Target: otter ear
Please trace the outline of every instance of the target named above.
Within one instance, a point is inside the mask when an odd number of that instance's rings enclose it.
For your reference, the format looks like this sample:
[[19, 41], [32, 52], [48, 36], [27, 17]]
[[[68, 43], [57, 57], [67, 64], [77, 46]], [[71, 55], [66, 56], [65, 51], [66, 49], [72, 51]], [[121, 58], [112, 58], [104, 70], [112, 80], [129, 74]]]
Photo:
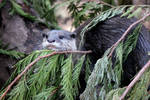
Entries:
[[76, 33], [73, 33], [69, 36], [72, 38], [76, 38]]

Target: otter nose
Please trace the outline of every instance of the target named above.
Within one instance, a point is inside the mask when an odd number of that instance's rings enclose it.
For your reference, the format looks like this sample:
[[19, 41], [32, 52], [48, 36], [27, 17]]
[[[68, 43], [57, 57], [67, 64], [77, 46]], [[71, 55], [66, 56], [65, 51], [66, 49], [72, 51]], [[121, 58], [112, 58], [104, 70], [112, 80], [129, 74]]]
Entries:
[[50, 43], [55, 42], [55, 40], [46, 40]]

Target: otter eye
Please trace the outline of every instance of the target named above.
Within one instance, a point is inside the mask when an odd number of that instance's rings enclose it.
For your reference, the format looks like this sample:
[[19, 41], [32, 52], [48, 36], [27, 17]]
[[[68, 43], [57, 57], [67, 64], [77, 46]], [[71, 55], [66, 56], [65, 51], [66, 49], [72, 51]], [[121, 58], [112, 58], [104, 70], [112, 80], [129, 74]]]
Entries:
[[65, 37], [63, 36], [59, 36], [59, 39], [63, 39]]
[[44, 38], [48, 38], [48, 35], [46, 34], [42, 34], [43, 39]]
[[77, 36], [75, 34], [71, 34], [70, 36], [71, 38], [75, 38]]

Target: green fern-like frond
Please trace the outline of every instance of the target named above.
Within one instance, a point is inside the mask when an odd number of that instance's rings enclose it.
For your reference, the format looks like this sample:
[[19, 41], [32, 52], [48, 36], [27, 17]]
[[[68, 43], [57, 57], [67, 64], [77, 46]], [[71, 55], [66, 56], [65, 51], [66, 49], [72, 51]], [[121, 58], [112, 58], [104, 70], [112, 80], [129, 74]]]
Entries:
[[[45, 100], [49, 99], [53, 100], [57, 99], [74, 100], [78, 94], [79, 82], [79, 76], [81, 72], [81, 68], [85, 59], [85, 55], [84, 55], [78, 60], [76, 64], [75, 65], [72, 61], [72, 55], [68, 54], [66, 58], [66, 55], [60, 55], [57, 54], [57, 55], [52, 56], [41, 59], [30, 68], [13, 88], [7, 96], [8, 100], [31, 100], [31, 99], [35, 100], [40, 99]], [[5, 86], [5, 87], [9, 84], [10, 84], [13, 79], [25, 69], [25, 67], [40, 56], [44, 56], [48, 54], [52, 53], [52, 51], [46, 50], [42, 50], [40, 51], [36, 51], [32, 53], [23, 59], [21, 60], [16, 64], [14, 66], [16, 69]], [[2, 93], [5, 91], [3, 90], [0, 92]], [[20, 91], [21, 89], [21, 93]]]
[[8, 55], [9, 56], [13, 57], [17, 59], [23, 58], [25, 55], [24, 53], [18, 52], [13, 50], [9, 51], [11, 50], [6, 50], [0, 49], [0, 54]]
[[[25, 100], [25, 98], [26, 94], [25, 94], [27, 91], [27, 89], [25, 81], [20, 81], [17, 86], [15, 86], [13, 90], [9, 93], [10, 97], [10, 98], [7, 99], [9, 100]], [[25, 78], [25, 77], [24, 76], [24, 78]]]
[[112, 90], [106, 95], [106, 99], [104, 100], [120, 100], [120, 97], [125, 89], [126, 88], [118, 88], [113, 90]]
[[124, 58], [122, 59], [126, 60], [127, 58], [127, 57], [132, 50], [134, 50], [135, 46], [136, 48], [137, 41], [139, 34], [140, 31], [142, 26], [140, 23], [135, 29], [132, 34], [133, 35], [129, 35], [124, 45]]
[[139, 81], [139, 82], [136, 83], [136, 84], [131, 91], [132, 92], [129, 92], [127, 97], [129, 97], [128, 100], [135, 100], [133, 99], [142, 100], [148, 100], [150, 95], [147, 91], [148, 86], [149, 88], [150, 82], [150, 77], [149, 79], [150, 73], [150, 69], [148, 69], [142, 76]]
[[122, 70], [123, 58], [123, 51], [124, 53], [123, 48], [123, 42], [121, 42], [116, 49], [116, 57], [117, 59], [115, 63], [116, 63], [115, 66], [115, 70], [114, 68], [115, 72], [115, 73], [117, 76], [118, 77], [116, 81], [117, 82], [117, 86], [121, 85], [120, 84], [121, 77], [123, 69]]
[[116, 74], [118, 78], [116, 79], [118, 79], [117, 82], [119, 87], [120, 83], [119, 81], [121, 80], [122, 72], [123, 68], [122, 70], [122, 65], [126, 60], [130, 52], [134, 50], [136, 46], [137, 40], [139, 35], [139, 31], [140, 31], [142, 25], [140, 23], [140, 25], [136, 27], [132, 34], [130, 34], [126, 40], [126, 41], [120, 43], [116, 49], [116, 59], [117, 57], [115, 64], [116, 62], [115, 66], [114, 71], [115, 69], [115, 74]]
[[132, 5], [128, 6], [126, 10], [121, 16], [122, 17], [127, 16], [127, 18], [138, 17], [142, 12], [142, 11], [147, 9], [150, 10], [150, 7], [147, 5]]
[[[106, 73], [108, 69], [107, 70], [108, 66], [112, 65], [111, 64], [111, 63], [108, 58], [107, 56], [109, 52], [109, 50], [104, 54], [103, 58], [99, 59], [95, 65], [95, 66], [90, 76], [89, 77], [85, 91], [83, 92], [81, 96], [81, 100], [96, 100], [99, 98], [95, 95], [97, 95], [97, 90], [99, 83], [101, 83], [103, 81], [104, 77], [106, 78], [109, 73], [108, 74]], [[103, 95], [102, 94], [101, 92], [101, 95], [102, 96], [105, 96]], [[109, 75], [112, 76], [113, 78], [113, 75]], [[107, 82], [106, 86], [108, 84]], [[108, 67], [110, 68], [112, 67]]]
[[72, 55], [70, 55], [68, 59], [66, 59], [62, 67], [62, 76], [61, 74], [62, 78], [62, 83], [61, 81], [62, 89], [62, 93], [64, 96], [65, 97], [64, 100], [73, 100], [73, 94], [72, 96], [73, 92], [73, 88], [72, 85], [73, 87], [72, 76], [72, 71], [73, 67], [72, 60]]
[[82, 67], [86, 67], [82, 65], [84, 65], [85, 57], [85, 55], [83, 56], [79, 59], [78, 59], [77, 63], [78, 62], [74, 67], [73, 69], [72, 80], [73, 85], [74, 89], [74, 94], [75, 92], [74, 96], [76, 96], [79, 92], [78, 88], [81, 88], [78, 86], [80, 86], [79, 82], [79, 78], [81, 71]]
[[44, 91], [38, 94], [34, 97], [34, 100], [49, 100], [53, 99], [52, 96], [52, 92], [57, 89], [57, 88], [53, 86], [47, 89], [43, 90]]
[[[93, 70], [90, 68], [91, 67], [91, 62], [90, 60], [89, 57], [86, 58], [85, 61], [87, 61], [85, 62], [85, 80], [87, 82], [90, 75], [91, 75], [91, 70]], [[87, 55], [88, 56], [88, 55]]]

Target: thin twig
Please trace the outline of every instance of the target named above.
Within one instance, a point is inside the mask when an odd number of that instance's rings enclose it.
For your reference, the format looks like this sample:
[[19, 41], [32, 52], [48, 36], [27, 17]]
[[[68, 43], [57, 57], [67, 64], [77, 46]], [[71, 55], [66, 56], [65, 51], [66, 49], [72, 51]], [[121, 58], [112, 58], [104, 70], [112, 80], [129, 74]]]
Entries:
[[123, 100], [127, 94], [130, 90], [135, 84], [143, 74], [150, 66], [150, 59], [143, 67], [140, 71], [132, 81], [127, 87], [126, 89], [120, 98], [120, 100]]
[[143, 21], [149, 16], [150, 16], [150, 13], [148, 13], [148, 14], [144, 16], [140, 19], [135, 22], [129, 26], [127, 30], [126, 30], [122, 36], [112, 47], [111, 51], [108, 56], [110, 58], [112, 55], [115, 49], [118, 45], [125, 37], [129, 32], [133, 26], [134, 26]]
[[100, 1], [100, 3], [110, 7], [112, 8], [116, 7], [103, 1]]
[[[96, 2], [107, 6], [108, 6], [112, 8], [116, 7], [112, 5], [103, 1], [98, 1]], [[95, 2], [95, 0], [88, 0], [91, 2]]]
[[44, 55], [46, 56], [40, 56], [38, 57], [28, 65], [26, 67], [14, 80], [10, 83], [6, 89], [6, 90], [2, 95], [0, 98], [0, 100], [2, 100], [6, 95], [11, 88], [14, 84], [15, 83], [29, 70], [32, 66], [33, 65], [41, 59], [44, 58], [52, 56], [57, 54], [61, 54], [74, 53], [81, 53], [85, 54], [93, 52], [90, 50], [88, 51], [67, 51], [57, 52], [53, 52], [50, 54]]

